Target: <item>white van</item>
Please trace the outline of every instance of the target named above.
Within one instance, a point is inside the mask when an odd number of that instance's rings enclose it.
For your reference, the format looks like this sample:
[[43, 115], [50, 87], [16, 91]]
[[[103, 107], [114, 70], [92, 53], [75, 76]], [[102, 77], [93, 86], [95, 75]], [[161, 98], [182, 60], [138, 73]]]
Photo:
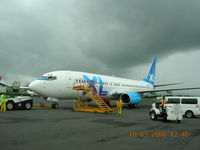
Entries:
[[[187, 118], [191, 118], [196, 116], [200, 116], [200, 97], [165, 97], [167, 103], [170, 104], [180, 104], [182, 108], [182, 114], [186, 116]], [[162, 97], [157, 97], [157, 100], [156, 101], [157, 105], [162, 102]]]

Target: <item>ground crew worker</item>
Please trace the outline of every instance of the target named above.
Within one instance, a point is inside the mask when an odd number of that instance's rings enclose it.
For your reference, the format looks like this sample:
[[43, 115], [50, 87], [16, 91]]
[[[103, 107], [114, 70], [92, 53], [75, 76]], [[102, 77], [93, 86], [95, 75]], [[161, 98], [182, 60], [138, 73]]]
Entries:
[[162, 103], [158, 106], [163, 107], [164, 107], [164, 106], [166, 103], [165, 96], [162, 96]]
[[118, 114], [121, 115], [122, 113], [123, 102], [120, 100], [116, 102], [118, 103], [117, 104]]
[[162, 102], [159, 106], [162, 108], [160, 110], [162, 114], [163, 113], [165, 112], [164, 106], [166, 103], [166, 101], [165, 96], [162, 96]]
[[3, 94], [0, 96], [1, 108], [1, 112], [5, 111], [4, 112], [7, 110], [6, 109], [6, 98]]

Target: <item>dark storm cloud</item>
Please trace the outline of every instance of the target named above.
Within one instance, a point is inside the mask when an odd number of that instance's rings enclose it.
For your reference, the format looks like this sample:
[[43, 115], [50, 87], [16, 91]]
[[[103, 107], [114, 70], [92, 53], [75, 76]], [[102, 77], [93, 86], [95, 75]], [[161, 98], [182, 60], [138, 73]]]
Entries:
[[154, 0], [83, 0], [61, 0], [57, 1], [49, 0], [0, 0], [0, 62], [2, 74], [5, 76], [9, 74], [36, 76], [49, 71], [56, 70], [77, 70], [108, 74], [119, 72], [122, 74], [128, 69], [151, 61], [154, 55], [161, 58], [179, 51], [189, 51], [199, 48], [200, 44], [200, 22], [199, 18], [200, 8], [200, 1], [196, 0], [170, 0], [166, 1]]
[[[199, 47], [200, 27], [200, 22], [198, 18], [199, 10], [199, 2], [195, 1], [163, 1], [120, 1], [109, 3], [110, 1], [106, 3], [101, 2], [97, 4], [99, 9], [98, 20], [97, 29], [93, 31], [97, 40], [95, 43], [90, 44], [86, 44], [85, 49], [89, 50], [91, 55], [94, 57], [97, 55], [99, 59], [103, 60], [105, 62], [111, 67], [118, 67], [131, 66], [135, 64], [141, 63], [140, 59], [145, 58], [149, 61], [155, 55], [159, 56], [160, 55], [169, 54], [173, 52], [178, 51], [190, 50], [194, 48]], [[96, 19], [93, 17], [92, 21]], [[94, 52], [93, 50], [97, 50]]]

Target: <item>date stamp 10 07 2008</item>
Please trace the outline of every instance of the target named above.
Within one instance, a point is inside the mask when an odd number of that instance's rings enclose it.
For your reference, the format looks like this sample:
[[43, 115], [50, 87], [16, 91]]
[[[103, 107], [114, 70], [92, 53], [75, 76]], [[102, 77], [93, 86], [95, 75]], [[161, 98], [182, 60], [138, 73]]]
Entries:
[[191, 136], [191, 132], [187, 131], [167, 131], [169, 132], [165, 131], [131, 131], [129, 134], [130, 137], [134, 137], [147, 138], [161, 138], [170, 137], [174, 138], [183, 137], [187, 138], [187, 137]]

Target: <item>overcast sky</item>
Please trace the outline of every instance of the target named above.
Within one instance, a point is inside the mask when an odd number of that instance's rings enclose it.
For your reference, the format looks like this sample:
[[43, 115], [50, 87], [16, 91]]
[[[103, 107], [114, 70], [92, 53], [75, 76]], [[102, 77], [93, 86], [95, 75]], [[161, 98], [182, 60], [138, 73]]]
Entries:
[[200, 11], [200, 0], [167, 0], [163, 1], [159, 0], [57, 0], [0, 0], [0, 57], [1, 75], [4, 76], [4, 81], [11, 81], [16, 80], [29, 81], [39, 77], [44, 73], [57, 70], [73, 70], [120, 76], [135, 79], [140, 79], [147, 75], [153, 57], [157, 55], [158, 61], [156, 78], [157, 83], [176, 82], [182, 82], [200, 85], [199, 77], [200, 75], [200, 21], [199, 17]]

